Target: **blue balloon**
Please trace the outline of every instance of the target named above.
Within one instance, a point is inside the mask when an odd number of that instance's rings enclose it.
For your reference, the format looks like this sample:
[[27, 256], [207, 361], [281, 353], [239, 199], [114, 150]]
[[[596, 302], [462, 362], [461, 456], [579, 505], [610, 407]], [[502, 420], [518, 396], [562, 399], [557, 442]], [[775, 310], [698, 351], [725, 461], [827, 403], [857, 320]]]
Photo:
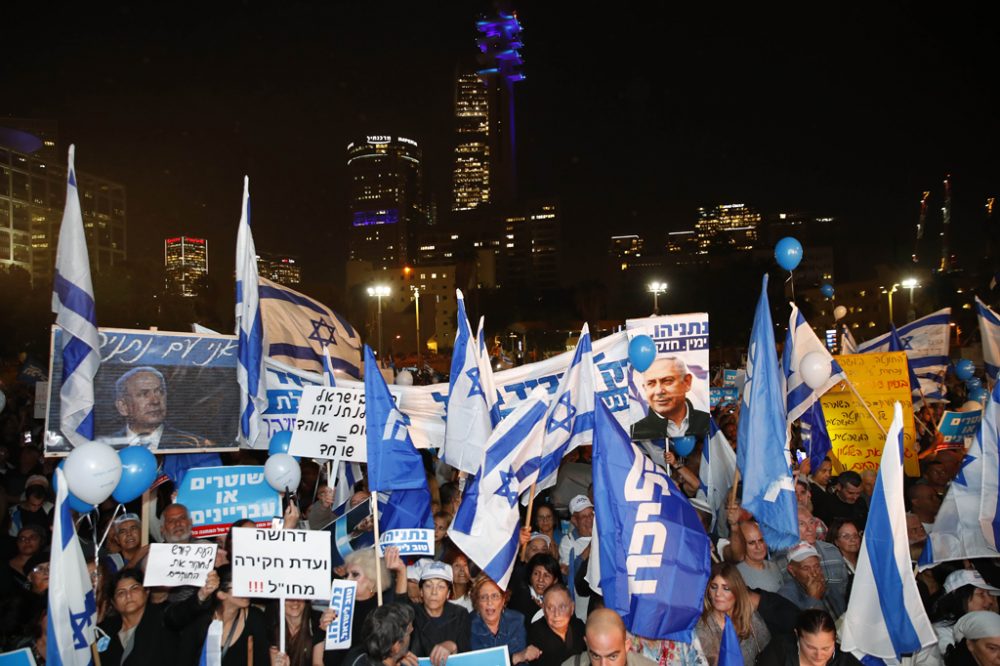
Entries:
[[111, 496], [118, 502], [123, 504], [133, 501], [142, 495], [151, 485], [156, 478], [158, 465], [155, 457], [149, 450], [142, 446], [131, 446], [120, 450], [119, 455], [122, 465], [122, 474], [118, 484]]
[[835, 290], [833, 286], [828, 283], [824, 283], [820, 288], [822, 295], [827, 298], [831, 298], [834, 296]]
[[979, 389], [983, 388], [983, 383], [981, 379], [977, 377], [973, 376], [966, 380], [965, 383], [968, 393], [973, 393]]
[[292, 434], [290, 430], [283, 430], [275, 433], [270, 440], [268, 452], [271, 455], [287, 453], [289, 448]]
[[674, 452], [679, 456], [684, 457], [688, 456], [694, 449], [696, 442], [696, 437], [689, 435], [686, 436], [678, 437], [670, 439]]
[[975, 370], [975, 364], [969, 359], [960, 359], [955, 364], [955, 373], [958, 379], [965, 381], [973, 377]]
[[779, 266], [789, 271], [793, 271], [799, 264], [803, 257], [803, 249], [801, 243], [796, 239], [792, 237], [785, 237], [778, 241], [775, 247], [775, 257]]
[[642, 372], [649, 368], [655, 359], [656, 355], [656, 350], [655, 345], [651, 337], [647, 335], [637, 335], [629, 342], [629, 359], [632, 365], [637, 371]]
[[979, 403], [985, 407], [989, 399], [989, 392], [985, 387], [981, 387], [969, 393], [969, 400], [971, 400]]
[[[71, 493], [67, 490], [68, 497], [67, 498], [71, 509], [79, 513], [88, 513], [96, 509], [96, 506], [88, 504]], [[58, 490], [58, 475], [54, 474], [52, 478], [53, 489], [56, 493]], [[58, 468], [64, 470], [65, 459], [59, 463]]]

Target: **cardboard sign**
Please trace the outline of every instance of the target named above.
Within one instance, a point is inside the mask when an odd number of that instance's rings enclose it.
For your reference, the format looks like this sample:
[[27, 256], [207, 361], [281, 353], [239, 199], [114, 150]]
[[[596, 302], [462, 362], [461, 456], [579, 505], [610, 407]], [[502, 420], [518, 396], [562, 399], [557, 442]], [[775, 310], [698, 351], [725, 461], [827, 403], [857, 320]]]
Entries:
[[152, 543], [150, 547], [145, 569], [144, 585], [172, 587], [185, 585], [200, 587], [205, 584], [208, 573], [215, 568], [216, 553], [218, 546], [214, 544], [178, 544]]
[[968, 412], [959, 412], [947, 411], [943, 412], [940, 422], [936, 428], [945, 443], [961, 444], [964, 446], [966, 438], [975, 436], [979, 428], [982, 417], [982, 409]]
[[[893, 419], [893, 404], [900, 401], [903, 412], [904, 469], [907, 475], [919, 476], [911, 392], [905, 352], [871, 353], [834, 356], [879, 423], [887, 432]], [[878, 469], [885, 438], [877, 424], [847, 385], [843, 382], [821, 397], [822, 408], [832, 446], [831, 454], [836, 472], [847, 470], [861, 471]]]
[[325, 650], [337, 650], [350, 648], [352, 640], [352, 624], [355, 607], [355, 601], [357, 582], [345, 580], [333, 580], [331, 588], [330, 608], [336, 611], [336, 619], [328, 626], [325, 644]]
[[176, 501], [189, 509], [193, 527], [192, 534], [196, 537], [208, 537], [226, 534], [233, 523], [241, 519], [252, 519], [259, 526], [270, 525], [272, 518], [281, 516], [281, 503], [279, 493], [269, 486], [265, 480], [263, 466], [233, 466], [223, 467], [192, 468], [185, 476]]
[[0, 666], [36, 666], [36, 662], [30, 649], [28, 647], [10, 652], [0, 654]]
[[[363, 389], [317, 386], [303, 386], [289, 448], [290, 455], [315, 458], [334, 459], [351, 462], [367, 462], [367, 446], [365, 424], [365, 395]], [[393, 394], [398, 404], [398, 391]]]
[[739, 399], [738, 390], [735, 386], [728, 386], [726, 387], [710, 387], [710, 407], [714, 408], [720, 404], [736, 403]]
[[[508, 651], [505, 646], [497, 647], [455, 654], [448, 657], [448, 664], [451, 666], [510, 666]], [[418, 661], [419, 666], [431, 666], [430, 658], [419, 658]]]
[[331, 579], [331, 546], [329, 534], [324, 531], [292, 530], [277, 530], [253, 528], [235, 528], [233, 532], [233, 595], [240, 597], [265, 598], [330, 599]]

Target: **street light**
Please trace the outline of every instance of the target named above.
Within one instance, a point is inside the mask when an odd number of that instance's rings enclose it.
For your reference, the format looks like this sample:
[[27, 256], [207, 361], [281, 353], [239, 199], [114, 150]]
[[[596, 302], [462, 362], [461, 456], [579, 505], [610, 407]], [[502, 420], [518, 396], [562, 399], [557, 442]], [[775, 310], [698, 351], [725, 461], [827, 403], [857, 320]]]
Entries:
[[921, 287], [917, 279], [913, 278], [908, 278], [903, 280], [900, 284], [903, 288], [909, 289], [909, 303], [910, 307], [908, 313], [908, 321], [913, 321], [915, 318], [915, 314], [913, 290]]
[[654, 315], [659, 315], [658, 302], [658, 296], [666, 292], [668, 288], [667, 282], [653, 281], [647, 285], [647, 290], [653, 294], [654, 298]]
[[891, 326], [894, 326], [893, 307], [893, 295], [901, 285], [898, 283], [894, 283], [887, 293], [888, 294], [889, 316]]
[[377, 312], [377, 325], [378, 351], [379, 359], [382, 360], [382, 298], [390, 295], [390, 288], [385, 285], [374, 285], [366, 289], [369, 296], [377, 298], [378, 307]]
[[422, 367], [421, 345], [420, 338], [420, 310], [419, 306], [422, 287], [415, 285], [411, 285], [410, 289], [413, 293], [413, 300], [415, 301], [416, 311], [416, 335], [417, 357], [417, 363], [418, 369]]

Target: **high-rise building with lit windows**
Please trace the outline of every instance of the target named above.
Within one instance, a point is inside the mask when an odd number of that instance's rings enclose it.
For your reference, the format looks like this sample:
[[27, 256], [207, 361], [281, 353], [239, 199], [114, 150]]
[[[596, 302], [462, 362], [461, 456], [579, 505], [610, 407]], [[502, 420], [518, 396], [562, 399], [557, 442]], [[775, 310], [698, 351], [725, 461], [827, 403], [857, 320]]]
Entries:
[[761, 217], [760, 213], [742, 203], [735, 204], [721, 204], [711, 208], [698, 208], [698, 221], [695, 228], [699, 253], [706, 254], [713, 251], [727, 249], [741, 251], [751, 251], [756, 243]]
[[164, 239], [164, 248], [165, 283], [167, 292], [187, 297], [196, 296], [205, 283], [208, 275], [208, 243], [206, 239], [183, 236]]
[[558, 206], [554, 200], [542, 200], [527, 203], [516, 212], [505, 215], [503, 222], [503, 235], [495, 251], [497, 256], [497, 279], [500, 286], [509, 287], [529, 286], [536, 289], [556, 288], [559, 282], [559, 242], [560, 224]]
[[346, 151], [349, 183], [349, 255], [351, 260], [371, 262], [375, 268], [403, 267], [413, 256], [416, 232], [428, 221], [422, 190], [422, 153], [416, 141], [405, 137], [389, 135], [368, 135], [348, 144]]
[[457, 141], [454, 154], [452, 211], [471, 210], [490, 202], [489, 126], [488, 99], [485, 81], [473, 72], [458, 75], [455, 96], [455, 108]]
[[301, 267], [297, 257], [287, 255], [260, 253], [257, 257], [258, 274], [270, 280], [286, 286], [294, 287], [300, 285], [302, 280]]

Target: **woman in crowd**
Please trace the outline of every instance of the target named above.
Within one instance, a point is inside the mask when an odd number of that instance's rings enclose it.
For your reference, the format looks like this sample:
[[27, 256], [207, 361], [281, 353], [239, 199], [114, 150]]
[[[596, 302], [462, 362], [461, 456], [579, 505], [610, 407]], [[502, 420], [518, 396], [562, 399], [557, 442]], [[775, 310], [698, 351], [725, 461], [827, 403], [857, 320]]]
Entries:
[[827, 539], [836, 546], [843, 557], [849, 571], [853, 576], [857, 564], [862, 538], [862, 533], [853, 521], [833, 521], [830, 526]]
[[534, 666], [559, 666], [567, 659], [583, 652], [587, 647], [584, 641], [585, 625], [575, 614], [575, 607], [567, 589], [562, 583], [552, 583], [544, 593], [542, 609], [545, 616], [531, 624], [528, 630], [527, 637], [529, 645], [541, 651], [541, 655], [533, 662]]
[[983, 611], [998, 612], [998, 603], [996, 595], [1000, 594], [1000, 590], [987, 584], [980, 574], [975, 570], [959, 569], [949, 574], [943, 584], [944, 594], [935, 602], [931, 615], [939, 641], [937, 647], [943, 655], [956, 642], [953, 633], [956, 622], [968, 613]]
[[534, 507], [534, 513], [532, 521], [533, 531], [539, 533], [544, 534], [549, 537], [553, 556], [558, 556], [557, 546], [563, 537], [560, 522], [552, 506], [547, 503], [536, 504]]
[[451, 545], [447, 549], [441, 561], [451, 566], [453, 574], [452, 589], [450, 601], [464, 608], [469, 612], [473, 611], [473, 603], [471, 595], [472, 582], [479, 573], [478, 567], [471, 563], [465, 554], [455, 546]]
[[32, 556], [42, 551], [46, 543], [46, 538], [45, 530], [36, 525], [24, 525], [19, 531], [16, 540], [17, 552], [8, 562], [11, 574], [16, 584], [24, 589], [28, 589], [30, 585], [23, 567]]
[[763, 620], [754, 609], [750, 594], [741, 575], [735, 566], [729, 563], [714, 564], [704, 596], [704, 611], [695, 629], [709, 666], [716, 666], [726, 617], [728, 616], [739, 639], [744, 663], [752, 664], [770, 641], [771, 636]]
[[860, 662], [852, 654], [841, 652], [837, 646], [836, 628], [833, 618], [825, 610], [809, 609], [800, 613], [795, 625], [796, 642], [790, 645], [781, 640], [771, 641], [757, 659], [756, 666], [860, 666]]
[[301, 599], [285, 599], [285, 652], [279, 652], [280, 640], [280, 604], [276, 601], [269, 602], [265, 612], [265, 618], [271, 638], [270, 654], [272, 666], [311, 666], [322, 663], [325, 639], [325, 633], [319, 629], [320, 613], [311, 609], [308, 601]]
[[559, 561], [549, 553], [540, 553], [533, 556], [524, 567], [524, 578], [523, 583], [516, 586], [512, 591], [510, 606], [524, 616], [528, 627], [542, 616], [542, 600], [546, 590], [555, 583], [563, 583]]
[[164, 606], [149, 603], [149, 594], [143, 585], [143, 574], [139, 569], [125, 568], [116, 574], [110, 586], [112, 604], [116, 612], [99, 625], [101, 631], [107, 638], [107, 648], [99, 654], [102, 666], [141, 666], [161, 664], [165, 666], [178, 663], [176, 649], [179, 638], [177, 633], [166, 626], [164, 615]]
[[537, 659], [540, 655], [538, 648], [526, 644], [526, 633], [523, 617], [520, 612], [505, 608], [509, 599], [509, 594], [502, 591], [496, 583], [485, 574], [481, 574], [473, 581], [471, 595], [476, 609], [471, 617], [470, 636], [470, 646], [472, 650], [501, 646], [507, 647], [511, 663], [516, 664]]
[[449, 602], [452, 590], [453, 574], [452, 567], [442, 562], [434, 562], [427, 564], [422, 570], [420, 576], [420, 590], [422, 603], [413, 605], [415, 613], [413, 622], [414, 630], [410, 648], [417, 657], [430, 657], [432, 664], [438, 666], [454, 654], [468, 651], [470, 643], [470, 615], [463, 607]]
[[975, 611], [962, 616], [954, 626], [954, 637], [956, 642], [946, 654], [945, 659], [946, 666], [995, 666], [1000, 660], [1000, 615], [992, 611]]

